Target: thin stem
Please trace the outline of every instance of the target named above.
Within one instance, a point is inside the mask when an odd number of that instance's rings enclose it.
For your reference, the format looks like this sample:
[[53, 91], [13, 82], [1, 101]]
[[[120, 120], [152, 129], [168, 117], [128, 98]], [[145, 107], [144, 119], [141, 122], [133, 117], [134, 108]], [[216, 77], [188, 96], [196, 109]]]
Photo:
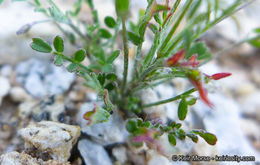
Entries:
[[124, 18], [122, 21], [122, 31], [123, 39], [124, 55], [124, 66], [123, 77], [123, 81], [120, 93], [121, 93], [122, 97], [123, 96], [127, 80], [128, 68], [128, 52], [129, 54], [128, 50], [127, 39], [126, 26], [126, 22]]
[[186, 96], [196, 91], [198, 89], [193, 88], [179, 95], [175, 96], [175, 97], [160, 101], [154, 103], [146, 104], [141, 107], [146, 108], [159, 105], [167, 103], [181, 99], [183, 96]]
[[159, 52], [163, 52], [162, 51], [167, 45], [170, 40], [178, 27], [183, 18], [190, 6], [193, 1], [193, 0], [188, 1], [190, 2], [186, 2], [188, 3], [184, 8], [184, 9], [180, 15], [177, 20], [174, 24], [172, 28], [167, 36], [163, 42], [161, 47], [159, 51]]
[[79, 63], [73, 59], [69, 57], [64, 55], [64, 54], [56, 52], [52, 52], [52, 54], [59, 56], [60, 56], [64, 59], [68, 61], [73, 63], [77, 63], [78, 66], [83, 69], [87, 72], [91, 72], [90, 69], [82, 64]]
[[[138, 63], [140, 59], [142, 49], [143, 41], [142, 43], [138, 45], [136, 55], [134, 61], [135, 74], [135, 78], [137, 78], [139, 76], [138, 73], [137, 69], [138, 67]], [[146, 10], [145, 14], [143, 18], [140, 22], [140, 24], [144, 23], [148, 24], [148, 22], [150, 18], [150, 10], [152, 6], [152, 5], [154, 2], [154, 0], [150, 0], [150, 1], [146, 9]], [[146, 29], [147, 28], [140, 29], [143, 30], [139, 32], [141, 38], [144, 38], [145, 33]]]

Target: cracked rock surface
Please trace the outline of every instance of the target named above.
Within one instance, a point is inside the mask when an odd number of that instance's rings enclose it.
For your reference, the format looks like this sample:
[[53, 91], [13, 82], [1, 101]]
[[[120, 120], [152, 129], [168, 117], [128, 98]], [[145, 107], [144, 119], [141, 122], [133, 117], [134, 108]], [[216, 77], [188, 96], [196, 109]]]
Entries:
[[19, 153], [15, 151], [14, 152], [10, 152], [5, 154], [0, 157], [0, 164], [3, 165], [68, 165], [71, 163], [67, 162], [61, 162], [53, 160], [43, 161], [42, 159], [38, 159], [34, 158], [31, 156], [25, 153]]
[[63, 162], [65, 162], [69, 159], [70, 155], [70, 151], [80, 135], [80, 127], [49, 121], [42, 121], [38, 123], [33, 123], [28, 126], [27, 127], [20, 130], [20, 134], [25, 141], [25, 146], [26, 152], [30, 154], [34, 157], [40, 158], [44, 160], [48, 160], [51, 159]]

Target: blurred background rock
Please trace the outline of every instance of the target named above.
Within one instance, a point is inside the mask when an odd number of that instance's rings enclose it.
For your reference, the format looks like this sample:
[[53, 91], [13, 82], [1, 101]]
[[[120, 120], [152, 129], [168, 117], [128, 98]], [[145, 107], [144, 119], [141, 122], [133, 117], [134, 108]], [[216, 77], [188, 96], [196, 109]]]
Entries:
[[[62, 33], [51, 23], [43, 23], [35, 26], [27, 33], [19, 36], [15, 34], [24, 24], [46, 19], [41, 13], [35, 13], [32, 7], [26, 3], [5, 1], [0, 7], [0, 127], [0, 155], [9, 151], [21, 151], [23, 142], [17, 134], [17, 129], [22, 127], [31, 120], [51, 120], [74, 124], [79, 124], [83, 121], [78, 121], [77, 114], [81, 114], [80, 108], [83, 103], [87, 104], [95, 100], [95, 92], [80, 86], [84, 82], [61, 68], [57, 68], [51, 63], [50, 56], [38, 53], [32, 50], [29, 45], [32, 37], [42, 37], [48, 41], [52, 40], [54, 36]], [[216, 88], [208, 95], [215, 106], [215, 110], [210, 110], [200, 102], [195, 105], [188, 117], [186, 125], [193, 128], [203, 128], [215, 134], [218, 138], [217, 146], [210, 146], [201, 140], [195, 145], [189, 142], [185, 144], [179, 143], [173, 152], [180, 154], [216, 155], [230, 155], [255, 156], [257, 161], [260, 162], [260, 50], [253, 47], [246, 43], [226, 52], [221, 51], [240, 41], [255, 28], [260, 26], [260, 0], [256, 1], [237, 13], [231, 18], [226, 19], [208, 32], [200, 39], [207, 43], [213, 53], [213, 60], [200, 68], [203, 72], [211, 74], [217, 72], [231, 72], [232, 76], [211, 85]], [[118, 139], [124, 139], [126, 135], [122, 133], [105, 132], [100, 138], [106, 141], [101, 143], [92, 142], [83, 138], [79, 143], [87, 146], [78, 148], [86, 161], [94, 164], [101, 161], [96, 159], [104, 159], [116, 163], [132, 162], [136, 164], [172, 164], [173, 162], [153, 151], [149, 151], [145, 154], [128, 147], [120, 141], [120, 145], [106, 146]], [[185, 81], [177, 79], [170, 85], [164, 85], [157, 87], [151, 97], [158, 99], [171, 97], [189, 85]], [[107, 15], [115, 16], [112, 0], [94, 0], [100, 16], [101, 20]], [[169, 103], [157, 109], [161, 118], [176, 120], [177, 103]], [[134, 19], [138, 10], [145, 7], [147, 0], [131, 0], [132, 11], [131, 15]], [[71, 8], [74, 0], [56, 0], [57, 4], [64, 10]], [[43, 100], [50, 95], [64, 95], [55, 97], [49, 107], [42, 108]], [[90, 156], [85, 156], [87, 147], [95, 147], [98, 152], [96, 158]], [[82, 125], [84, 132], [88, 135], [99, 136], [100, 129], [84, 129], [84, 125]], [[79, 18], [87, 22], [90, 18], [87, 14], [81, 14]], [[69, 54], [76, 48], [70, 47], [68, 42], [65, 51]], [[84, 13], [89, 13], [88, 8], [83, 8]], [[106, 137], [116, 137], [116, 139], [103, 139]], [[108, 127], [113, 127], [114, 122], [110, 122]], [[39, 106], [33, 110], [29, 106]], [[192, 164], [204, 164], [202, 163], [190, 162]], [[180, 164], [191, 164], [188, 161]], [[173, 92], [165, 92], [171, 88]], [[54, 108], [57, 113], [52, 115]], [[222, 162], [219, 164], [231, 164]]]

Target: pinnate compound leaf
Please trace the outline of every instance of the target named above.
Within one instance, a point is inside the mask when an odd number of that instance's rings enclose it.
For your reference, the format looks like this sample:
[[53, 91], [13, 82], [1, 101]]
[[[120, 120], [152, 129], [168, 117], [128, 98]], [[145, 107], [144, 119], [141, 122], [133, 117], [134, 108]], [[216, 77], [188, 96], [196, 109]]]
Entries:
[[100, 30], [99, 28], [99, 33], [102, 38], [108, 39], [112, 37], [111, 33], [107, 30], [102, 28]]
[[39, 52], [46, 53], [50, 53], [52, 50], [51, 46], [46, 42], [39, 38], [33, 38], [32, 41], [33, 41], [30, 46], [31, 46], [32, 49], [37, 51]]
[[211, 145], [215, 145], [217, 141], [217, 139], [215, 135], [211, 133], [206, 132], [203, 130], [193, 130], [192, 133], [194, 133], [198, 135], [204, 139], [207, 143]]
[[61, 52], [61, 54], [64, 50], [64, 44], [63, 40], [60, 36], [56, 36], [54, 39], [53, 43], [54, 47], [57, 52]]
[[128, 119], [126, 123], [126, 128], [128, 132], [132, 133], [138, 130], [138, 127], [136, 119]]
[[188, 110], [188, 105], [185, 98], [183, 98], [180, 102], [178, 108], [178, 117], [180, 120], [184, 120], [186, 117]]
[[109, 57], [108, 56], [107, 63], [112, 64], [117, 57], [119, 56], [120, 52], [120, 50], [115, 50], [114, 53], [113, 51]]
[[109, 16], [105, 17], [104, 21], [106, 25], [110, 28], [114, 28], [116, 26], [116, 22], [113, 17]]
[[198, 60], [206, 60], [211, 58], [211, 54], [208, 49], [206, 45], [204, 43], [200, 42], [198, 43], [196, 43], [192, 45], [188, 53], [188, 57], [186, 58], [190, 58], [192, 55], [197, 54], [198, 56]]
[[60, 66], [63, 64], [63, 60], [61, 56], [57, 56], [55, 61], [55, 65]]
[[170, 133], [168, 135], [168, 140], [172, 146], [176, 146], [176, 139], [174, 135]]
[[85, 50], [81, 49], [77, 51], [74, 53], [74, 58], [77, 62], [81, 62], [85, 59], [86, 55], [86, 54]]
[[127, 32], [128, 39], [134, 44], [137, 45], [141, 44], [143, 41], [141, 37], [136, 34], [132, 32]]
[[215, 135], [210, 133], [205, 133], [202, 135], [200, 135], [207, 143], [211, 145], [215, 145], [217, 141], [217, 139]]
[[77, 64], [73, 63], [71, 63], [67, 68], [67, 69], [69, 72], [73, 72], [77, 70], [78, 66]]
[[107, 122], [110, 115], [110, 113], [103, 108], [99, 106], [95, 105], [94, 106], [94, 107], [92, 111], [89, 111], [85, 113], [83, 117], [84, 117], [85, 120], [88, 120], [88, 125], [92, 125], [98, 123]]

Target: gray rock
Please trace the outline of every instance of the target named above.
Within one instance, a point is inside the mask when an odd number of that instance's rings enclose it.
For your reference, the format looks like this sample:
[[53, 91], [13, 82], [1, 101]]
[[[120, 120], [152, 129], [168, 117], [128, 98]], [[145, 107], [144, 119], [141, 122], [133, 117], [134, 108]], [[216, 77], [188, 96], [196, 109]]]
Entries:
[[3, 155], [1, 155], [0, 160], [0, 165], [70, 165], [70, 163], [68, 162], [61, 162], [53, 160], [44, 161], [40, 159], [33, 158], [33, 157], [25, 153], [20, 153], [13, 151], [15, 152], [10, 152]]
[[242, 112], [245, 116], [252, 117], [256, 117], [260, 119], [258, 115], [259, 115], [260, 105], [259, 99], [260, 97], [260, 90], [257, 90], [253, 92], [250, 95], [244, 96], [243, 101], [242, 99], [240, 103], [242, 108], [241, 107]]
[[12, 71], [12, 66], [8, 64], [6, 64], [0, 67], [0, 75], [7, 77], [9, 77], [11, 74], [13, 70]]
[[75, 75], [65, 70], [64, 68], [55, 66], [54, 64], [51, 64], [46, 61], [37, 59], [29, 59], [31, 60], [24, 61], [20, 63], [16, 66], [17, 77], [16, 78], [17, 82], [22, 84], [27, 92], [34, 97], [39, 98], [48, 95], [61, 94], [68, 90], [71, 84], [75, 79]]
[[244, 134], [244, 133], [240, 126], [241, 115], [241, 111], [239, 106], [231, 99], [219, 93], [217, 94], [209, 94], [209, 97], [212, 101], [214, 105], [214, 110], [209, 109], [206, 105], [199, 101], [193, 106], [198, 110], [194, 112], [196, 112], [200, 117], [202, 119], [207, 131], [213, 133], [217, 136], [218, 140], [216, 147], [219, 155], [250, 155], [255, 156], [258, 162], [260, 158], [260, 154], [255, 150], [254, 150], [249, 141]]
[[189, 165], [189, 163], [184, 161], [182, 162], [183, 161], [179, 161], [173, 162], [171, 159], [171, 157], [168, 158], [160, 154], [153, 150], [149, 150], [147, 153], [147, 157], [148, 161], [147, 160], [147, 165]]
[[25, 101], [18, 105], [18, 114], [21, 119], [25, 120], [31, 117], [33, 120], [38, 122], [42, 120], [49, 120], [58, 122], [64, 122], [65, 112], [65, 108], [63, 96], [59, 95], [54, 96], [48, 97], [40, 101], [39, 100], [31, 99]]
[[10, 87], [10, 83], [8, 79], [4, 77], [0, 76], [0, 106], [2, 101], [2, 100], [4, 96], [5, 96], [9, 93]]
[[108, 122], [100, 123], [89, 126], [86, 124], [89, 122], [84, 119], [83, 120], [83, 115], [87, 112], [92, 110], [94, 106], [93, 107], [93, 103], [84, 103], [81, 107], [80, 111], [77, 116], [77, 121], [80, 125], [82, 129], [82, 133], [83, 132], [93, 137], [93, 141], [94, 140], [101, 144], [106, 145], [112, 144], [115, 143], [120, 143], [124, 142], [127, 138], [128, 134], [126, 130], [124, 122], [121, 118], [119, 114], [116, 109], [114, 112], [110, 117]]
[[44, 160], [48, 159], [47, 160], [51, 158], [51, 159], [63, 162], [65, 162], [69, 159], [70, 155], [70, 151], [80, 135], [80, 127], [76, 126], [63, 124], [55, 122], [47, 121], [41, 121], [43, 122], [36, 123], [32, 123], [28, 126], [25, 128], [21, 129], [19, 133], [25, 141], [25, 147], [26, 151], [35, 157], [41, 158]]
[[121, 146], [119, 147], [115, 147], [112, 149], [112, 153], [113, 155], [116, 159], [118, 161], [123, 164], [124, 163], [127, 161], [127, 155], [126, 151], [127, 152], [125, 147]]
[[112, 163], [107, 152], [106, 151], [103, 147], [103, 146], [96, 143], [92, 141], [85, 139], [81, 140], [80, 140], [78, 144], [78, 149], [80, 152], [80, 153], [84, 160], [85, 164], [90, 165], [100, 165], [98, 164], [107, 165], [112, 165]]

